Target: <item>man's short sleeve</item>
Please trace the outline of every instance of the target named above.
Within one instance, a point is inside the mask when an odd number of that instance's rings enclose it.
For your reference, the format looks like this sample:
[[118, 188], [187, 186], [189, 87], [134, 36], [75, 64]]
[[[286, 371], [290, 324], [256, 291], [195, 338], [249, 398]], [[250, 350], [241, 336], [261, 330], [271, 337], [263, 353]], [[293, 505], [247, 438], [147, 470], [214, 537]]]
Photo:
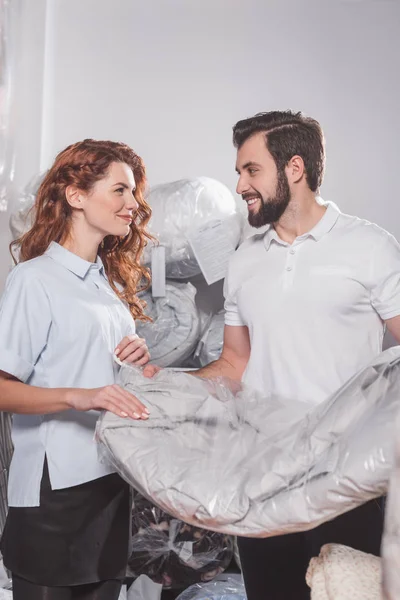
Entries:
[[237, 301], [237, 291], [236, 286], [233, 285], [232, 277], [233, 273], [233, 266], [231, 261], [224, 283], [224, 295], [225, 301], [224, 305], [225, 313], [225, 324], [229, 326], [244, 326], [245, 324], [242, 319], [238, 308]]
[[10, 374], [23, 382], [28, 380], [42, 351], [46, 346], [51, 323], [49, 300], [38, 275], [26, 269], [23, 263], [13, 269], [7, 279], [6, 286], [0, 304], [0, 370]]
[[385, 236], [374, 252], [372, 258], [371, 300], [372, 305], [383, 321], [396, 316], [400, 315], [400, 246], [394, 237], [386, 232]]

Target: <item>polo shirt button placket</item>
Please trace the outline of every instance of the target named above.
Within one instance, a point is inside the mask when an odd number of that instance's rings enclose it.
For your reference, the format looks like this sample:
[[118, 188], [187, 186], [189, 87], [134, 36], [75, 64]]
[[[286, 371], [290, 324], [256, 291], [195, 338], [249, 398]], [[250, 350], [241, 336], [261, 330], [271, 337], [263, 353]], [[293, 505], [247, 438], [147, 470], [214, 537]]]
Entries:
[[288, 251], [285, 265], [284, 284], [284, 289], [286, 289], [292, 286], [294, 274], [296, 250], [292, 247]]

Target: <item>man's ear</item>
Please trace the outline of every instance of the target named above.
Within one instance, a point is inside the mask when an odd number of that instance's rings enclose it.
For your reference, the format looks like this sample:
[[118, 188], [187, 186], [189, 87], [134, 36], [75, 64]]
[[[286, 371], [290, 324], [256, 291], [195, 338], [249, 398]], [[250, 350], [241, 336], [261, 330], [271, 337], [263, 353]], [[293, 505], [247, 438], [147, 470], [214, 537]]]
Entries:
[[80, 190], [74, 185], [70, 185], [66, 187], [65, 192], [66, 199], [70, 206], [77, 209], [82, 209], [84, 196], [81, 190]]
[[294, 183], [298, 183], [302, 179], [305, 174], [304, 161], [299, 155], [294, 155], [289, 161], [286, 167], [286, 172], [289, 182]]

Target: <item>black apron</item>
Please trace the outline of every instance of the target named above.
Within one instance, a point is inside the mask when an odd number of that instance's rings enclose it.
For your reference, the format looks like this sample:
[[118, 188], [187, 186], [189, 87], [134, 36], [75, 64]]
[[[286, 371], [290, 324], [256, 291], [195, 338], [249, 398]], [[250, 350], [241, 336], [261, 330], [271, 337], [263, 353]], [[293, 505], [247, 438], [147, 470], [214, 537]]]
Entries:
[[124, 579], [130, 546], [131, 497], [129, 485], [116, 474], [111, 474], [77, 486], [58, 490], [51, 489], [47, 464], [45, 460], [40, 492], [40, 507], [10, 507], [0, 546], [5, 565], [12, 573], [33, 583], [50, 586], [65, 586], [80, 585], [113, 579]]

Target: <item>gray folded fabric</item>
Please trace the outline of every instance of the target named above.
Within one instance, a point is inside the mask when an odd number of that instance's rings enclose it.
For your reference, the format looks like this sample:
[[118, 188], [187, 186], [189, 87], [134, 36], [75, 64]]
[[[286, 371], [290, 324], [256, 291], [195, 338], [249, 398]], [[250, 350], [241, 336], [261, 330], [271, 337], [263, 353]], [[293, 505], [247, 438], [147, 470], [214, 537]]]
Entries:
[[162, 367], [179, 366], [190, 356], [197, 342], [200, 328], [200, 316], [195, 302], [196, 290], [192, 284], [186, 283], [168, 282], [166, 286], [166, 297], [153, 298], [149, 292], [141, 296], [147, 303], [146, 314], [152, 318], [153, 323], [136, 321], [137, 334], [145, 339], [149, 350], [152, 362]]
[[147, 379], [134, 367], [122, 365], [118, 383], [138, 396], [150, 409], [150, 418], [146, 421], [127, 420], [106, 412], [98, 422], [97, 436], [105, 454], [132, 485], [166, 512], [191, 524], [229, 534], [262, 537], [311, 528], [385, 492], [392, 463], [395, 434], [394, 423], [400, 404], [400, 347], [386, 351], [322, 404], [315, 407], [296, 401], [273, 397], [263, 398], [247, 388], [225, 380], [204, 380], [185, 373], [162, 371], [152, 379]]

